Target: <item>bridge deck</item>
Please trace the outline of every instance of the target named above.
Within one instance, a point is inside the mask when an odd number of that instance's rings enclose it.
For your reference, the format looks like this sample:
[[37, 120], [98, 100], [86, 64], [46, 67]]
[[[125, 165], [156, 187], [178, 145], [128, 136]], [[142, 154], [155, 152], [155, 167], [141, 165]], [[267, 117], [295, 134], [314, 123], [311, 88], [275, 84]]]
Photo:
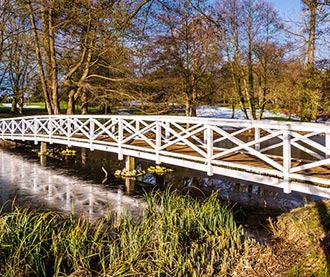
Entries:
[[31, 140], [35, 142], [46, 142], [86, 148], [117, 153], [120, 160], [126, 155], [152, 160], [158, 163], [165, 163], [205, 171], [208, 175], [219, 174], [232, 178], [274, 186], [283, 188], [286, 193], [294, 190], [326, 197], [330, 197], [330, 125], [325, 124], [290, 122], [234, 120], [207, 118], [197, 118], [166, 116], [66, 116], [46, 116], [0, 119], [0, 138], [15, 140]]
[[[248, 166], [252, 168], [262, 168], [272, 170], [273, 168], [268, 164], [254, 156], [248, 153], [240, 152], [236, 152], [227, 155], [221, 158], [216, 159], [213, 161], [223, 161], [229, 164], [227, 166], [237, 170], [245, 166]], [[305, 175], [312, 176], [325, 179], [330, 179], [330, 165], [325, 165], [299, 171], [297, 173]], [[194, 149], [188, 146], [184, 145], [180, 145], [172, 145], [163, 149], [166, 151], [183, 155], [190, 156], [198, 157], [202, 158], [202, 155], [198, 154]], [[142, 149], [152, 149], [150, 145], [143, 140], [139, 139], [134, 140], [130, 141], [130, 145], [138, 147]], [[299, 159], [291, 159], [291, 167], [304, 166], [312, 161], [306, 161]], [[110, 143], [114, 143], [116, 141], [106, 136], [102, 136], [104, 137], [96, 139], [99, 141]], [[281, 157], [273, 156], [272, 158], [277, 162], [283, 166], [283, 158]], [[83, 139], [87, 138], [82, 135], [74, 135], [73, 137]], [[214, 154], [224, 152], [219, 150], [214, 150]]]

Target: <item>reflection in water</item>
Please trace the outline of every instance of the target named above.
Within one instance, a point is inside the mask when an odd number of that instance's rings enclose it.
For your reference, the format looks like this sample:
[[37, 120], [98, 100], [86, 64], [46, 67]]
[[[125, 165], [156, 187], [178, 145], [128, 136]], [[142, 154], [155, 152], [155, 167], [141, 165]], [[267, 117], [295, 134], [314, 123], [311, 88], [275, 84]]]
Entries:
[[121, 189], [114, 191], [97, 184], [74, 177], [64, 175], [68, 173], [63, 170], [56, 170], [45, 166], [45, 157], [40, 158], [41, 165], [36, 161], [29, 161], [22, 157], [8, 152], [0, 148], [0, 204], [6, 204], [3, 208], [4, 213], [10, 210], [10, 204], [15, 198], [15, 204], [22, 206], [34, 207], [46, 210], [55, 210], [67, 212], [73, 211], [80, 214], [86, 214], [91, 220], [95, 218], [106, 214], [110, 211], [120, 214], [126, 211], [136, 213], [144, 206], [144, 202], [140, 199], [125, 195]]
[[[11, 203], [15, 198], [15, 203], [20, 206], [33, 207], [44, 210], [56, 210], [68, 212], [72, 211], [85, 214], [91, 219], [104, 215], [111, 211], [119, 213], [126, 211], [136, 214], [144, 205], [141, 194], [156, 187], [162, 190], [169, 186], [198, 197], [202, 197], [215, 191], [219, 191], [219, 198], [231, 203], [237, 203], [243, 206], [258, 209], [262, 208], [264, 213], [266, 208], [288, 210], [300, 206], [316, 198], [298, 193], [285, 194], [279, 189], [253, 184], [237, 184], [234, 180], [224, 179], [220, 176], [214, 176], [210, 177], [198, 171], [165, 165], [167, 167], [174, 168], [174, 172], [161, 176], [149, 174], [137, 178], [136, 183], [133, 179], [119, 180], [114, 178], [113, 172], [124, 167], [123, 161], [118, 161], [116, 154], [98, 151], [91, 151], [79, 148], [77, 157], [65, 157], [60, 160], [43, 156], [38, 161], [36, 153], [31, 155], [31, 150], [26, 151], [17, 150], [17, 154], [0, 149], [0, 206], [7, 202], [3, 208], [4, 212], [10, 211]], [[136, 159], [136, 169], [146, 169], [151, 165], [148, 161], [141, 159]]]

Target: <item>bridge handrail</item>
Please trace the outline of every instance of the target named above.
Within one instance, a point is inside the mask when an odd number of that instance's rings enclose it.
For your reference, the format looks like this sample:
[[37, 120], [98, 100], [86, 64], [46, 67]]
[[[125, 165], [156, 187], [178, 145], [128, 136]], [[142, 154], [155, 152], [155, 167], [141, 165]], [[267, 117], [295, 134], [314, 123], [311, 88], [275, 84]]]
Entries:
[[3, 121], [32, 120], [37, 118], [41, 120], [44, 119], [61, 119], [73, 118], [88, 119], [92, 118], [99, 119], [109, 119], [114, 118], [130, 120], [134, 120], [139, 119], [144, 120], [157, 121], [161, 120], [162, 121], [170, 122], [174, 121], [182, 124], [191, 123], [202, 122], [206, 124], [211, 124], [220, 125], [231, 127], [255, 127], [264, 128], [271, 127], [280, 130], [305, 131], [319, 131], [321, 127], [327, 129], [330, 133], [330, 123], [324, 123], [302, 122], [294, 121], [286, 122], [288, 121], [265, 120], [253, 120], [233, 119], [221, 118], [201, 117], [175, 116], [161, 115], [157, 116], [151, 115], [39, 115], [37, 116], [25, 116], [9, 118], [0, 118], [0, 122]]

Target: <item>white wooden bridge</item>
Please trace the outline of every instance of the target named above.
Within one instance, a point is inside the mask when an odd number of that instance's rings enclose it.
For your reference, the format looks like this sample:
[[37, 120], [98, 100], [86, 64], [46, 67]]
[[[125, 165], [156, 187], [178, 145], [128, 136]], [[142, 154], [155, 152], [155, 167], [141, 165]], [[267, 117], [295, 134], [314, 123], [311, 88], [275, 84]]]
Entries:
[[209, 175], [216, 174], [245, 181], [283, 188], [284, 192], [288, 193], [292, 190], [324, 197], [330, 198], [330, 125], [313, 123], [238, 120], [194, 117], [160, 116], [128, 116], [76, 115], [70, 116], [61, 115], [57, 116], [41, 116], [0, 119], [0, 139], [54, 143], [63, 145], [81, 147], [117, 153], [120, 160], [125, 156], [141, 158], [154, 161], [158, 164], [163, 163], [204, 171]]

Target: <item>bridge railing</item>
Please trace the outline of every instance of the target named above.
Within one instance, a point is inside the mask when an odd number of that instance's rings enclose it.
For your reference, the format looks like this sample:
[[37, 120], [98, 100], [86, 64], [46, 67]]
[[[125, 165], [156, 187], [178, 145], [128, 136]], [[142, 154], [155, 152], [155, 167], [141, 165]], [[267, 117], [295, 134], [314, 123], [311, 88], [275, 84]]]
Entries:
[[[330, 185], [330, 178], [321, 176], [326, 174], [326, 168], [330, 163], [330, 125], [314, 123], [239, 120], [193, 117], [159, 116], [75, 115], [71, 116], [61, 115], [57, 116], [43, 116], [0, 119], [0, 138], [4, 139], [41, 141], [64, 144], [71, 146], [85, 147], [118, 153], [118, 158], [122, 159], [125, 154], [153, 160], [157, 163], [176, 163], [184, 166], [188, 163], [197, 169], [204, 170], [210, 175], [214, 173], [221, 173], [221, 168], [234, 168], [238, 170], [282, 178], [285, 192], [290, 192], [290, 180], [295, 180]], [[253, 161], [248, 162], [249, 156]]]

